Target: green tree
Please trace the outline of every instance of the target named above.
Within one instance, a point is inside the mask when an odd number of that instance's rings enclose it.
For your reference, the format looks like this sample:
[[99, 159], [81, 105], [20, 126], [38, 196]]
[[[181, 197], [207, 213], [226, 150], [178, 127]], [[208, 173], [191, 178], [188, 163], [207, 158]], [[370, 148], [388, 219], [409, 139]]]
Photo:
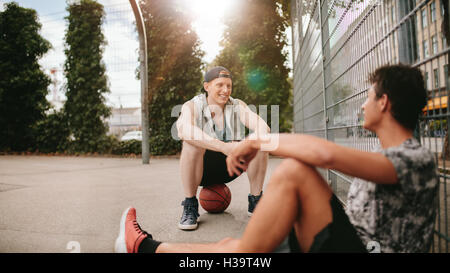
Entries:
[[80, 0], [69, 5], [67, 9], [69, 15], [65, 18], [68, 22], [68, 28], [65, 35], [65, 50], [66, 60], [64, 66], [64, 70], [67, 78], [66, 91], [67, 100], [64, 106], [64, 112], [73, 140], [71, 144], [71, 150], [78, 152], [105, 152], [105, 146], [108, 142], [106, 134], [108, 128], [104, 120], [110, 115], [110, 109], [106, 106], [104, 95], [109, 92], [105, 70], [105, 66], [102, 60], [102, 56], [106, 42], [101, 27], [105, 16], [103, 6], [95, 1], [91, 0]]
[[38, 34], [41, 27], [35, 10], [20, 7], [17, 3], [12, 2], [5, 4], [5, 10], [0, 13], [0, 126], [0, 150], [22, 151], [32, 149], [35, 143], [35, 138], [37, 134], [36, 123], [45, 118], [45, 112], [50, 106], [45, 98], [50, 80], [42, 71], [38, 61], [51, 47], [50, 43]]
[[267, 122], [271, 125], [271, 107], [278, 104], [279, 110], [279, 126], [280, 132], [290, 131], [292, 126], [292, 88], [288, 79], [289, 69], [286, 65], [287, 61], [287, 39], [285, 33], [288, 23], [285, 12], [283, 12], [282, 5], [276, 1], [266, 0], [255, 1], [249, 0], [242, 0], [239, 9], [229, 16], [225, 22], [226, 28], [222, 42], [223, 49], [213, 64], [225, 66], [231, 71], [233, 78], [233, 96], [255, 106], [268, 105]]
[[179, 152], [181, 148], [181, 142], [172, 138], [171, 129], [177, 117], [172, 117], [172, 109], [190, 99], [199, 92], [202, 82], [202, 58], [204, 53], [200, 48], [198, 37], [191, 27], [191, 18], [184, 13], [176, 0], [147, 0], [140, 3], [145, 23], [148, 46], [148, 62], [149, 114], [150, 144], [151, 154], [173, 154]]
[[43, 119], [36, 124], [39, 133], [36, 137], [36, 147], [39, 152], [49, 153], [58, 152], [65, 152], [67, 148], [68, 140], [70, 132], [66, 121], [64, 117], [64, 113], [60, 111], [60, 112], [53, 111], [47, 115], [45, 119]]

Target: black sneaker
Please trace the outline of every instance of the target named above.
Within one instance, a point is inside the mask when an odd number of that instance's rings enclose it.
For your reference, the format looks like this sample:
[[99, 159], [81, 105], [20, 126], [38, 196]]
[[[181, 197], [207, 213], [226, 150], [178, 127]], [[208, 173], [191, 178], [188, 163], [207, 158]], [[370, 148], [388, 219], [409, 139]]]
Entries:
[[257, 204], [262, 196], [263, 193], [261, 191], [261, 194], [257, 196], [256, 196], [249, 194], [248, 197], [248, 216], [252, 216], [254, 210]]
[[183, 212], [180, 223], [179, 223], [178, 227], [183, 230], [192, 230], [196, 229], [198, 225], [197, 222], [197, 218], [200, 216], [198, 212], [198, 201], [195, 196], [192, 198], [186, 198], [181, 204], [184, 208], [183, 207]]

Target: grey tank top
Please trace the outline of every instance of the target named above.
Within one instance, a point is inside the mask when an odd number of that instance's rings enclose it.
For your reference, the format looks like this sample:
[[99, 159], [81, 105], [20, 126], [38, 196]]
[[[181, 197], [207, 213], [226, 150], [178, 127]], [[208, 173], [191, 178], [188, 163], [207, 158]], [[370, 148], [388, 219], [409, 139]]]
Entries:
[[210, 111], [206, 98], [206, 93], [201, 93], [190, 100], [194, 103], [194, 110], [196, 113], [195, 125], [201, 129], [210, 136], [225, 142], [238, 141], [244, 139], [245, 128], [244, 127], [240, 120], [239, 105], [238, 101], [234, 99], [230, 96], [228, 101], [224, 109], [224, 125], [222, 130], [219, 130], [215, 124]]

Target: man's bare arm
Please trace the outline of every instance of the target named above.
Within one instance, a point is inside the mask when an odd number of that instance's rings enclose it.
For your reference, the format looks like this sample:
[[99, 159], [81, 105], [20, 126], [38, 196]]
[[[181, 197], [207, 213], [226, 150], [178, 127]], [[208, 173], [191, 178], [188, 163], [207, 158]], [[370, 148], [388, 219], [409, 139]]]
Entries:
[[257, 135], [264, 135], [270, 133], [270, 129], [266, 122], [258, 115], [252, 111], [251, 110], [246, 103], [238, 99], [236, 99], [239, 103], [239, 107], [240, 119], [243, 124]]
[[208, 135], [201, 129], [195, 125], [195, 119], [197, 114], [194, 110], [194, 103], [188, 100], [182, 107], [181, 113], [177, 121], [177, 125], [178, 135], [181, 140], [185, 141], [194, 146], [202, 148], [219, 152], [225, 153], [225, 143]]
[[397, 182], [397, 175], [395, 169], [390, 160], [380, 153], [367, 152], [341, 146], [327, 140], [309, 135], [295, 134], [268, 134], [264, 139], [248, 140], [254, 149], [260, 149], [265, 142], [274, 141], [278, 141], [278, 145], [269, 153], [279, 156], [289, 158], [293, 158], [313, 166], [336, 170], [348, 175], [361, 178], [375, 183], [394, 184]]

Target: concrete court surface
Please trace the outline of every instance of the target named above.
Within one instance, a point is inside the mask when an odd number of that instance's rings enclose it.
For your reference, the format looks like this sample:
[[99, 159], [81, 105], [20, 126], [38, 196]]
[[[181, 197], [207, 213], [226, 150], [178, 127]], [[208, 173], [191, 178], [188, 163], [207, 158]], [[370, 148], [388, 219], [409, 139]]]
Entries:
[[[120, 219], [123, 210], [129, 206], [135, 206], [140, 226], [153, 235], [155, 239], [168, 242], [214, 242], [226, 237], [240, 237], [248, 221], [247, 210], [249, 188], [247, 174], [242, 175], [234, 181], [228, 184], [232, 193], [232, 202], [223, 214], [208, 214], [200, 207], [200, 218], [199, 228], [194, 231], [180, 231], [177, 226], [182, 210], [181, 203], [183, 196], [181, 184], [178, 158], [150, 158], [150, 165], [143, 165], [141, 159], [125, 158], [48, 156], [0, 156], [0, 252], [25, 253], [67, 253], [78, 250], [83, 253], [104, 253], [113, 252], [114, 242], [118, 232]], [[270, 158], [265, 181], [265, 186], [268, 181], [271, 173], [282, 160], [278, 158]]]

